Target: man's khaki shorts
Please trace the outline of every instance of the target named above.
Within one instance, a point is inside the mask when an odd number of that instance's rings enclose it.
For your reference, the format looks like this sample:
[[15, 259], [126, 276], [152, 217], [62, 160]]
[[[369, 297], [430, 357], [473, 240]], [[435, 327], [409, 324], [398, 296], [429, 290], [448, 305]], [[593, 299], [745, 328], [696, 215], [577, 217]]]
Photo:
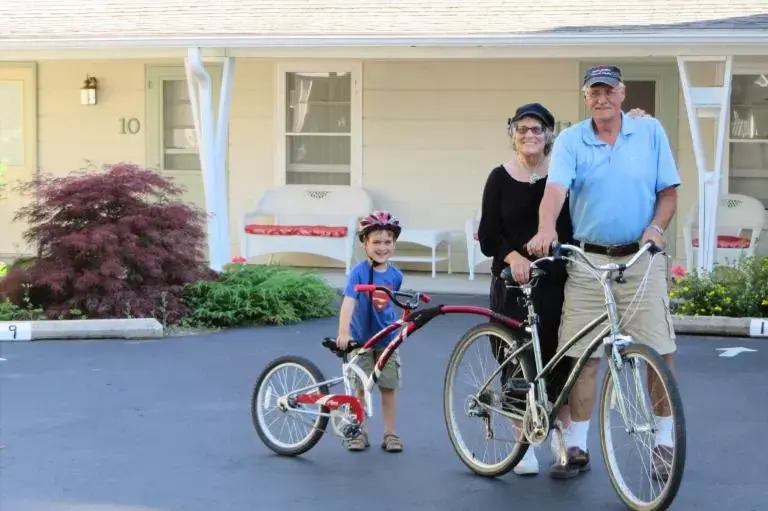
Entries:
[[[636, 342], [649, 345], [663, 355], [676, 352], [675, 334], [669, 306], [665, 257], [661, 253], [654, 257], [644, 290], [638, 290], [649, 264], [651, 256], [646, 253], [628, 270], [624, 272], [625, 283], [621, 284], [611, 280], [610, 284], [620, 318], [620, 333], [631, 336]], [[559, 336], [559, 350], [580, 330], [606, 310], [604, 292], [600, 283], [581, 262], [575, 263], [569, 260], [564, 303]], [[568, 350], [567, 356], [580, 357], [596, 335], [609, 324], [607, 319]], [[586, 256], [596, 266], [615, 262], [627, 262], [631, 257], [612, 257], [587, 252]], [[604, 354], [604, 347], [600, 346], [590, 357], [599, 358]]]
[[[402, 376], [401, 363], [399, 354], [396, 350], [390, 357], [381, 372], [378, 382], [378, 387], [389, 390], [400, 388]], [[360, 366], [367, 375], [372, 374], [376, 362], [383, 352], [384, 348], [371, 350], [359, 357], [357, 361]], [[353, 383], [356, 390], [361, 390], [363, 385], [356, 376]], [[350, 359], [359, 351], [355, 349], [350, 355]]]

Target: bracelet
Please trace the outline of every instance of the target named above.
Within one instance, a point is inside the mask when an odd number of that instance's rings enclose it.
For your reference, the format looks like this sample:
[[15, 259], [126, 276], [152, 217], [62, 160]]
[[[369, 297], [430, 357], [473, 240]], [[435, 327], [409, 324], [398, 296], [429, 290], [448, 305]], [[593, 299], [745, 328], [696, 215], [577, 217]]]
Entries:
[[650, 224], [648, 227], [652, 229], [657, 231], [659, 234], [663, 236], [664, 234], [664, 230], [660, 227], [654, 224]]

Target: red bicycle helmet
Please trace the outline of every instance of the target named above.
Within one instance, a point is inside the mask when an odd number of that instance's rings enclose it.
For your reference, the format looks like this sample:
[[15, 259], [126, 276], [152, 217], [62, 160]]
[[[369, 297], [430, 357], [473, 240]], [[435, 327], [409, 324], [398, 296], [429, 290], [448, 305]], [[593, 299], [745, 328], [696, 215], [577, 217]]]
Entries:
[[361, 220], [358, 225], [358, 236], [361, 243], [370, 231], [382, 229], [391, 231], [396, 241], [399, 236], [402, 229], [399, 224], [399, 221], [387, 211], [383, 210], [375, 210], [370, 213]]

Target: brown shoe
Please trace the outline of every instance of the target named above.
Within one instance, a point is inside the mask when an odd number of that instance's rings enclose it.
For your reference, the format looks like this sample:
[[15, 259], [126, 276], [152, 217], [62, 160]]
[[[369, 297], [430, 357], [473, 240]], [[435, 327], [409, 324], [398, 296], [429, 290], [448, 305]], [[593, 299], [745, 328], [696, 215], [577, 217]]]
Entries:
[[590, 470], [590, 458], [589, 453], [584, 451], [577, 447], [569, 447], [567, 450], [567, 462], [564, 466], [557, 462], [552, 465], [550, 469], [550, 477], [557, 479], [570, 479]]
[[393, 434], [385, 435], [381, 447], [387, 452], [391, 452], [393, 453], [398, 452], [402, 452], [403, 448], [402, 442], [398, 436]]
[[666, 446], [660, 445], [653, 448], [653, 472], [652, 477], [658, 481], [665, 482], [669, 477], [672, 465], [674, 454], [673, 448]]

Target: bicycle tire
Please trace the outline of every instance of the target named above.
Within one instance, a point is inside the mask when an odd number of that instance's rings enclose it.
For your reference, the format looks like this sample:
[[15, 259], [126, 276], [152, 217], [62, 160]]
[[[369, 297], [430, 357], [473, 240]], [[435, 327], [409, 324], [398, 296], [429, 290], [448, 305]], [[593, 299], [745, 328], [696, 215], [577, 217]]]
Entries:
[[[454, 347], [446, 369], [443, 396], [444, 419], [450, 441], [456, 453], [464, 465], [477, 475], [488, 477], [496, 477], [504, 475], [511, 471], [520, 462], [530, 446], [527, 442], [517, 442], [509, 456], [504, 460], [493, 466], [481, 466], [465, 453], [461, 446], [454, 427], [453, 414], [451, 404], [453, 400], [450, 392], [451, 384], [454, 379], [457, 365], [460, 357], [470, 344], [479, 337], [485, 335], [495, 336], [510, 344], [521, 345], [520, 339], [511, 329], [502, 324], [489, 322], [478, 325], [468, 330], [460, 339]], [[530, 382], [535, 375], [531, 350], [525, 350], [519, 357], [524, 377]]]
[[608, 370], [603, 380], [600, 398], [600, 442], [604, 463], [613, 489], [625, 505], [634, 511], [655, 511], [667, 509], [675, 499], [682, 481], [686, 457], [686, 428], [682, 401], [676, 381], [668, 365], [656, 350], [644, 344], [633, 343], [621, 350], [622, 361], [629, 355], [636, 354], [646, 359], [659, 376], [666, 391], [670, 406], [675, 422], [673, 433], [675, 446], [671, 470], [665, 488], [659, 497], [646, 505], [640, 504], [624, 492], [609, 460], [609, 451], [606, 438], [606, 428], [605, 421], [606, 407], [610, 406], [610, 394], [612, 375]]
[[[260, 391], [268, 376], [282, 366], [294, 365], [299, 367], [305, 371], [314, 379], [314, 383], [323, 382], [325, 378], [320, 370], [312, 361], [300, 356], [287, 355], [274, 359], [264, 368], [258, 377], [254, 386], [251, 399], [251, 414], [252, 422], [257, 434], [263, 443], [271, 450], [280, 456], [294, 457], [305, 453], [311, 449], [317, 444], [324, 434], [330, 417], [318, 415], [312, 431], [304, 440], [293, 447], [286, 447], [276, 444], [264, 431], [260, 417], [260, 408], [257, 403]], [[329, 386], [320, 384], [317, 388], [319, 392], [325, 395], [329, 394]], [[327, 413], [330, 411], [325, 407], [320, 407], [320, 413]]]

